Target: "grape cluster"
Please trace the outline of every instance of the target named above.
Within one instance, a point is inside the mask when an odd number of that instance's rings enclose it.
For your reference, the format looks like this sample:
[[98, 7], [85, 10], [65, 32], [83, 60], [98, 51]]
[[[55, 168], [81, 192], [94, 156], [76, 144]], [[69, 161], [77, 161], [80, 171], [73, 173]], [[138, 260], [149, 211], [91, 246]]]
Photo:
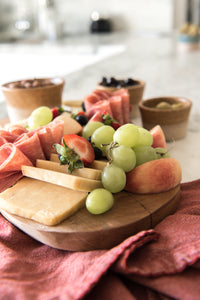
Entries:
[[107, 87], [113, 87], [120, 88], [127, 87], [135, 85], [138, 85], [139, 83], [138, 81], [131, 78], [123, 79], [117, 79], [114, 77], [106, 78], [108, 77], [103, 77], [100, 83], [100, 85]]
[[[152, 148], [153, 136], [149, 131], [139, 126], [130, 123], [123, 125], [116, 130], [111, 127], [100, 122], [90, 122], [83, 128], [83, 135], [86, 139], [90, 137], [91, 142], [98, 148], [102, 150], [103, 155], [107, 158], [109, 162], [102, 171], [101, 180], [105, 191], [110, 193], [102, 193], [102, 189], [94, 193], [89, 195], [86, 201], [86, 206], [91, 213], [101, 213], [106, 211], [112, 207], [110, 198], [110, 194], [118, 193], [124, 189], [126, 185], [126, 173], [138, 166], [149, 161], [166, 157], [169, 157], [169, 152], [163, 148]], [[100, 208], [102, 202], [102, 211]], [[99, 208], [96, 210], [96, 205]]]

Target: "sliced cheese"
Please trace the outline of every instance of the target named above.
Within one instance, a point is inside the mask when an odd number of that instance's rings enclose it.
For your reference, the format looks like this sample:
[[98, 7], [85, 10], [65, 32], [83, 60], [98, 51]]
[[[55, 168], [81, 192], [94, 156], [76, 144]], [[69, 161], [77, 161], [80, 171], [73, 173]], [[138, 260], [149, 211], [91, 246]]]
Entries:
[[[58, 172], [65, 173], [69, 174], [68, 169], [68, 165], [60, 165], [60, 163], [52, 161], [44, 160], [39, 160], [39, 158], [36, 162], [36, 167], [40, 168], [54, 171]], [[88, 168], [83, 167], [85, 168], [75, 169], [73, 171], [73, 175], [82, 177], [90, 179], [99, 180], [101, 179], [101, 170], [97, 170]]]
[[35, 220], [45, 225], [55, 225], [61, 222], [68, 217], [75, 213], [76, 211], [85, 206], [85, 201], [88, 194], [87, 192], [76, 191], [60, 186], [56, 186], [53, 184], [42, 181], [37, 180], [30, 178], [24, 177], [15, 185], [0, 194], [0, 208], [10, 213], [23, 217]]
[[22, 171], [23, 175], [29, 177], [40, 180], [66, 187], [70, 189], [89, 192], [93, 190], [94, 189], [103, 187], [102, 186], [102, 184], [100, 180], [94, 180], [81, 177], [70, 174], [66, 174], [57, 172], [56, 171], [48, 170], [40, 168], [27, 166], [22, 166]]
[[90, 168], [101, 170], [103, 170], [103, 169], [108, 163], [108, 161], [94, 160], [94, 161], [90, 166]]
[[[108, 161], [98, 160], [94, 160], [94, 161], [90, 166], [90, 168], [94, 169], [103, 170], [103, 168], [107, 165]], [[52, 153], [50, 157], [50, 161], [57, 162], [59, 162], [58, 154]]]

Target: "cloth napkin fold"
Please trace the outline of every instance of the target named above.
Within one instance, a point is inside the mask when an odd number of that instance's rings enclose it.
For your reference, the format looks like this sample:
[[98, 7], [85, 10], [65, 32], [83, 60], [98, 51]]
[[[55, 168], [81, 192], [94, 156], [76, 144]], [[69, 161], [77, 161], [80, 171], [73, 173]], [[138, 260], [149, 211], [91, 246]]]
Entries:
[[181, 199], [176, 212], [163, 220], [153, 229], [141, 232], [127, 239], [119, 245], [109, 250], [104, 250], [81, 252], [73, 252], [54, 249], [38, 242], [20, 231], [1, 216], [0, 217], [0, 299], [28, 299], [47, 300], [51, 299], [68, 300], [83, 299], [87, 300], [96, 299], [112, 300], [169, 299], [193, 300], [200, 299], [200, 189], [200, 180], [181, 184]]

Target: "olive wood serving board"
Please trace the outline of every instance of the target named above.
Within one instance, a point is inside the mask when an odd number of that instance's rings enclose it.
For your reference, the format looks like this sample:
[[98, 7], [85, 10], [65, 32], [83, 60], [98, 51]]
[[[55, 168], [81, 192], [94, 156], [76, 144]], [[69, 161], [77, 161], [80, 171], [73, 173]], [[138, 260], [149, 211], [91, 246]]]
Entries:
[[117, 245], [130, 236], [135, 234], [140, 231], [152, 228], [164, 218], [175, 211], [180, 197], [180, 185], [166, 192], [156, 194], [140, 195], [123, 191], [114, 195], [115, 203], [111, 210], [101, 215], [92, 215], [84, 208], [81, 209], [76, 213], [61, 223], [55, 226], [46, 226], [31, 220], [8, 213], [2, 210], [1, 212], [4, 217], [14, 225], [30, 236], [37, 240], [54, 248], [73, 251], [85, 251], [101, 249], [108, 249]]

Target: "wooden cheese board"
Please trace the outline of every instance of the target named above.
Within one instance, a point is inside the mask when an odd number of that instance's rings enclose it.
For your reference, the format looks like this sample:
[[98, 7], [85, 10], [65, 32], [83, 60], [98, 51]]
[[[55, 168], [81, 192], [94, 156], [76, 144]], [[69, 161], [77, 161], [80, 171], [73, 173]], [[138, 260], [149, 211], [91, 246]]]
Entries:
[[[115, 200], [113, 208], [104, 214], [100, 215], [92, 215], [84, 207], [61, 223], [55, 226], [49, 226], [43, 225], [35, 221], [18, 216], [1, 209], [0, 213], [15, 226], [30, 236], [39, 241], [54, 248], [72, 251], [85, 251], [101, 249], [108, 249], [117, 245], [130, 236], [135, 234], [140, 231], [152, 228], [164, 218], [175, 211], [180, 197], [180, 185], [166, 192], [155, 194], [142, 195], [130, 193], [125, 191], [118, 193], [114, 195]], [[65, 101], [62, 103], [74, 112], [81, 108], [82, 101]], [[8, 119], [0, 121], [2, 126], [8, 122]]]
[[73, 251], [85, 251], [101, 249], [108, 249], [115, 246], [130, 236], [135, 234], [140, 231], [152, 228], [164, 218], [175, 211], [180, 197], [180, 185], [168, 191], [159, 194], [139, 195], [123, 191], [115, 195], [115, 202], [113, 208], [105, 214], [99, 215], [92, 215], [84, 208], [81, 209], [76, 213], [61, 223], [55, 226], [46, 226], [31, 220], [11, 214], [2, 210], [1, 212], [4, 217], [14, 225], [30, 236], [37, 240], [54, 248]]

